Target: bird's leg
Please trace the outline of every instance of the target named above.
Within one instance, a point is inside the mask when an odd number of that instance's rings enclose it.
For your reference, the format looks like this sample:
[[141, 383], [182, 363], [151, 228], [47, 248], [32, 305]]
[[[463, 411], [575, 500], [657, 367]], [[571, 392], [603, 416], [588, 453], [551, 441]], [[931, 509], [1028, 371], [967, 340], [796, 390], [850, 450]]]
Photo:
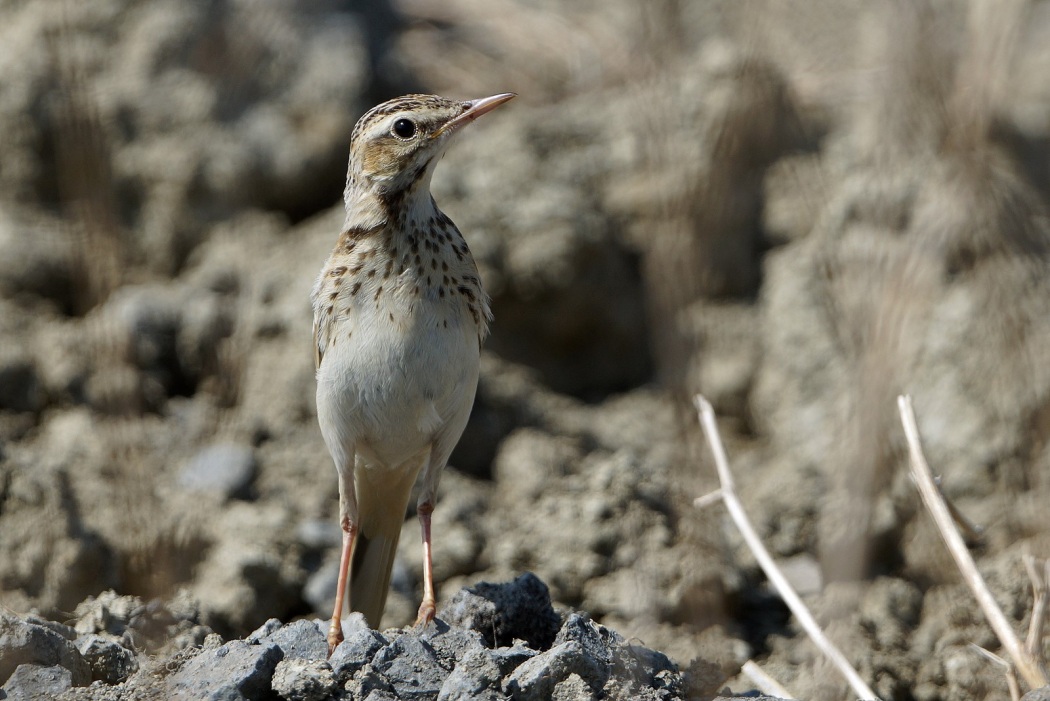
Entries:
[[351, 459], [348, 475], [339, 469], [340, 521], [342, 532], [342, 540], [337, 589], [332, 620], [327, 637], [329, 658], [344, 638], [342, 630], [342, 615], [354, 542], [357, 534], [356, 511], [356, 498], [353, 482], [353, 459]]
[[424, 592], [422, 602], [418, 610], [415, 626], [424, 626], [434, 619], [436, 612], [436, 601], [433, 580], [433, 572], [431, 548], [431, 516], [434, 509], [433, 502], [428, 500], [417, 505], [417, 512], [421, 527], [422, 536], [424, 578]]

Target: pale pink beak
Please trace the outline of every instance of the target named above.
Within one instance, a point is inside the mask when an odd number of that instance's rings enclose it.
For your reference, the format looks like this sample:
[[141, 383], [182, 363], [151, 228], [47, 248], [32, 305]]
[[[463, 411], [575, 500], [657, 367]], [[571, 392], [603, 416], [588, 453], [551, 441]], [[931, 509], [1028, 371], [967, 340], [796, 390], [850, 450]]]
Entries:
[[446, 133], [451, 133], [517, 96], [515, 93], [503, 93], [465, 102], [468, 107], [465, 111], [445, 124], [433, 133], [432, 138], [436, 138]]

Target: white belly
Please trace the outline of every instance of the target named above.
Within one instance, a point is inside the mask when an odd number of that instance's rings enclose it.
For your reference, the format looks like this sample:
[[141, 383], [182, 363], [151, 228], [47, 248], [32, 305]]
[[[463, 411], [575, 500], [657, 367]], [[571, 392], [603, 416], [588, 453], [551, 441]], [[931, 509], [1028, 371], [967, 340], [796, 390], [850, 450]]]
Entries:
[[335, 441], [341, 448], [355, 450], [359, 458], [375, 466], [395, 467], [426, 453], [433, 442], [451, 426], [460, 431], [474, 399], [478, 376], [479, 351], [476, 328], [440, 315], [440, 311], [422, 299], [409, 311], [399, 305], [361, 305], [350, 318], [339, 320], [334, 328], [334, 343], [328, 348], [317, 375], [317, 404], [322, 433], [331, 449]]

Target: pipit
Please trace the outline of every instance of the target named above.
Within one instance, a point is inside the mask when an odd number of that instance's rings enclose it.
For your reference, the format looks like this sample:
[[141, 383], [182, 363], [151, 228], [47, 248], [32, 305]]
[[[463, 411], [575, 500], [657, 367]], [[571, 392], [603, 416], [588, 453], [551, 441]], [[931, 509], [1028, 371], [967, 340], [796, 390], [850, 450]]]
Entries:
[[439, 210], [429, 190], [434, 168], [459, 129], [514, 97], [509, 92], [466, 102], [429, 95], [408, 95], [380, 104], [360, 118], [351, 135], [343, 230], [312, 291], [316, 348], [317, 410], [321, 431], [338, 473], [342, 543], [335, 607], [328, 637], [330, 654], [343, 638], [341, 623], [349, 573], [349, 610], [360, 611], [370, 626], [378, 626], [384, 610], [395, 552], [413, 485], [423, 471], [417, 506], [423, 541], [424, 591], [416, 625], [431, 622], [436, 611], [431, 552], [431, 517], [440, 476], [464, 429], [474, 401], [479, 372], [479, 353], [491, 318], [489, 302], [467, 244], [453, 222]]

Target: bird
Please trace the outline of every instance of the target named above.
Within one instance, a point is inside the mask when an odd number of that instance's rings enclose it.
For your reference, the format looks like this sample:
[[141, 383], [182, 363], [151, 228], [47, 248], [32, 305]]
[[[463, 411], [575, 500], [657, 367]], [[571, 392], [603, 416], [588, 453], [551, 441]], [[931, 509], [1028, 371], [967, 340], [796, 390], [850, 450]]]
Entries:
[[327, 638], [330, 655], [343, 639], [341, 618], [347, 610], [360, 611], [370, 627], [378, 627], [384, 611], [396, 549], [414, 483], [421, 482], [416, 509], [422, 533], [424, 590], [415, 625], [427, 625], [436, 615], [431, 543], [431, 517], [441, 474], [463, 432], [473, 406], [479, 375], [480, 351], [491, 321], [490, 301], [467, 243], [451, 219], [439, 209], [429, 189], [436, 165], [461, 128], [517, 96], [510, 92], [472, 100], [458, 100], [432, 95], [410, 94], [384, 102], [365, 113], [353, 127], [344, 197], [346, 211], [342, 231], [311, 292], [314, 325], [317, 418], [337, 472], [342, 543], [335, 606]]

